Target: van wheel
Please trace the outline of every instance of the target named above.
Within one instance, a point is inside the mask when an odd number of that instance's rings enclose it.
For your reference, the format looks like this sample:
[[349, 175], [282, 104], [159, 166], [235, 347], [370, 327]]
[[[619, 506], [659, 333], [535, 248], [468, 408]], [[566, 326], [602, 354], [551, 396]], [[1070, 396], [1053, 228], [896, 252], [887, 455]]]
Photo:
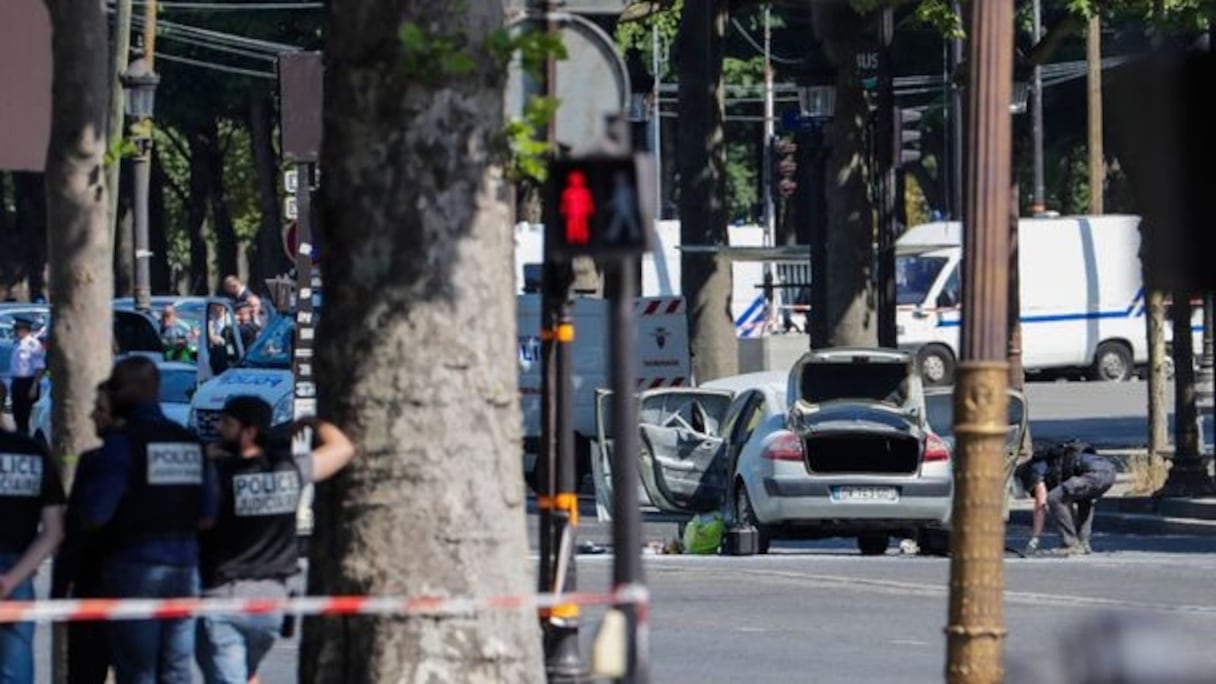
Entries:
[[1120, 342], [1108, 341], [1099, 345], [1096, 351], [1090, 376], [1094, 381], [1121, 382], [1129, 380], [1134, 372], [1134, 365], [1131, 350], [1124, 344]]
[[953, 384], [954, 379], [955, 363], [953, 354], [945, 347], [938, 345], [930, 345], [923, 348], [919, 354], [919, 361], [921, 376], [927, 386], [947, 386]]

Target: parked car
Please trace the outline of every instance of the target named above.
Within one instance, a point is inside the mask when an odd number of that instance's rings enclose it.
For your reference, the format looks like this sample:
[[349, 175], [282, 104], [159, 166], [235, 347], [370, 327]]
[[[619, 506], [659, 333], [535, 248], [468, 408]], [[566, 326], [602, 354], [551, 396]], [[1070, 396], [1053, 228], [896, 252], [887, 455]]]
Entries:
[[[197, 368], [192, 364], [162, 361], [156, 364], [160, 375], [160, 408], [167, 418], [183, 426], [187, 426], [190, 400], [197, 386]], [[30, 426], [30, 434], [45, 446], [49, 446], [52, 433], [52, 386], [44, 384], [44, 392], [31, 411]]]

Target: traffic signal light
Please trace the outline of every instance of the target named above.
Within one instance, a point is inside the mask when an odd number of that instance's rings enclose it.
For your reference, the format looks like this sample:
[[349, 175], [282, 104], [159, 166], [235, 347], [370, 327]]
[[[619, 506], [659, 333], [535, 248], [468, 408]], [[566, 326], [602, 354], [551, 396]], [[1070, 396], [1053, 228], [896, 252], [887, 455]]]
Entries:
[[646, 224], [639, 199], [637, 166], [634, 158], [601, 156], [569, 159], [557, 159], [550, 162], [544, 209], [546, 259], [562, 259], [578, 256], [607, 256], [645, 253], [650, 247], [650, 226]]
[[901, 167], [906, 164], [913, 163], [921, 159], [920, 141], [921, 137], [919, 126], [922, 115], [919, 111], [895, 107], [892, 118], [895, 128], [893, 140], [895, 145], [893, 160], [896, 167]]

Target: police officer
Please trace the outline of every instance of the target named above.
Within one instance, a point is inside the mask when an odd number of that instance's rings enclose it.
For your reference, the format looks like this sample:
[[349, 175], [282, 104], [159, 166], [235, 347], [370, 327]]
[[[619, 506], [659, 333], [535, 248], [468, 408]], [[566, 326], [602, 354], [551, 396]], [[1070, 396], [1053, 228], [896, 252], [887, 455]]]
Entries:
[[[102, 448], [83, 452], [76, 467], [73, 487], [68, 499], [65, 540], [55, 560], [51, 594], [53, 598], [97, 598], [105, 596], [101, 590], [102, 554], [105, 539], [101, 530], [88, 530], [83, 523], [81, 493], [88, 489], [87, 484], [104, 466]], [[81, 621], [67, 623], [67, 684], [105, 684], [111, 664], [107, 625], [101, 622]], [[108, 380], [98, 386], [91, 416], [97, 436], [104, 440], [110, 433], [122, 429], [126, 421], [115, 411], [112, 383]]]
[[[214, 522], [217, 502], [213, 471], [204, 457], [202, 447], [190, 432], [164, 417], [159, 407], [159, 376], [156, 365], [145, 357], [130, 357], [116, 364], [111, 378], [118, 411], [126, 416], [126, 426], [105, 436], [96, 473], [80, 483], [81, 520], [86, 529], [108, 528], [102, 565], [102, 590], [116, 598], [160, 598], [189, 597], [198, 595], [198, 530]], [[110, 624], [112, 655], [119, 684], [139, 684], [191, 682], [194, 650], [194, 619], [120, 621]]]
[[14, 319], [14, 333], [17, 340], [12, 349], [10, 361], [10, 370], [12, 390], [12, 412], [17, 431], [28, 435], [31, 409], [39, 397], [40, 383], [46, 367], [45, 351], [41, 343], [32, 333], [33, 323], [31, 319], [19, 316]]
[[1092, 553], [1091, 534], [1096, 501], [1113, 486], [1116, 479], [1116, 468], [1106, 459], [1099, 457], [1091, 445], [1076, 440], [1035, 452], [1033, 459], [1019, 468], [1019, 475], [1027, 491], [1035, 501], [1032, 526], [1032, 537], [1026, 548], [1027, 553], [1037, 553], [1046, 516], [1049, 511], [1061, 539], [1061, 547], [1053, 551], [1058, 555], [1078, 555]]
[[[354, 446], [338, 428], [326, 422], [313, 421], [317, 440], [308, 458], [296, 460], [287, 441], [271, 439], [272, 406], [255, 396], [236, 396], [226, 402], [218, 426], [224, 452], [216, 462], [220, 492], [220, 511], [215, 526], [203, 536], [202, 568], [203, 596], [225, 598], [285, 598], [288, 594], [286, 579], [298, 571], [297, 510], [304, 483], [326, 480], [340, 470], [353, 458]], [[244, 684], [257, 674], [258, 665], [272, 646], [282, 623], [282, 614], [205, 616], [199, 620], [198, 662], [208, 684]]]
[[[0, 600], [33, 600], [34, 594], [32, 578], [43, 561], [53, 553], [63, 538], [65, 496], [58, 473], [48, 456], [37, 443], [25, 436], [0, 429]], [[0, 625], [0, 684], [26, 684], [34, 681], [33, 623], [9, 623]], [[0, 403], [4, 392], [0, 385]]]

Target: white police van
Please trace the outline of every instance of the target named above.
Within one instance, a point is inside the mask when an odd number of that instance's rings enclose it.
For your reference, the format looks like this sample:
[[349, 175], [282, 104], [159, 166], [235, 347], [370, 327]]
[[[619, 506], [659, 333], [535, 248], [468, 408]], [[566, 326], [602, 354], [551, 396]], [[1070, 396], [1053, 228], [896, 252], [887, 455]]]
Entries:
[[204, 441], [218, 440], [217, 424], [225, 402], [233, 396], [249, 395], [261, 398], [274, 408], [273, 422], [275, 426], [290, 422], [293, 417], [293, 377], [291, 364], [294, 332], [294, 315], [281, 315], [274, 318], [254, 342], [235, 366], [200, 386], [192, 397], [188, 425]]

